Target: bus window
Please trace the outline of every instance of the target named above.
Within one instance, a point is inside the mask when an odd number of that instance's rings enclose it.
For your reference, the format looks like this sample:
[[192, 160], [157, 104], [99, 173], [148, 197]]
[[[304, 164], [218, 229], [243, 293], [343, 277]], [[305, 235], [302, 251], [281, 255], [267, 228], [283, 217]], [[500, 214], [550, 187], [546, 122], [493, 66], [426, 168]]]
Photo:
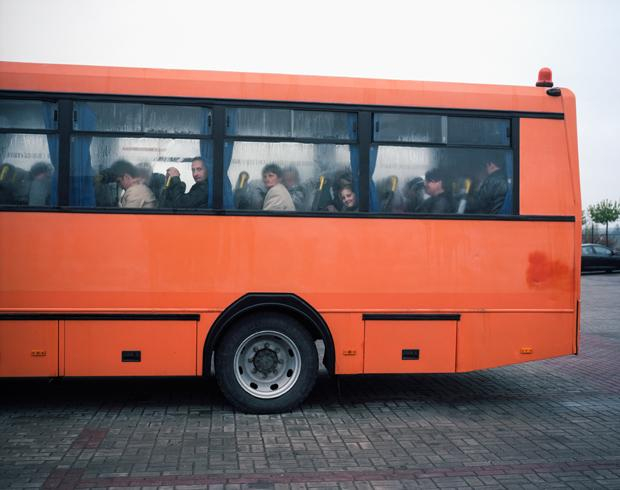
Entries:
[[[196, 106], [180, 106], [95, 102], [75, 102], [74, 127], [76, 132], [71, 141], [71, 162], [70, 205], [85, 207], [125, 207], [129, 201], [136, 204], [130, 207], [207, 208], [212, 206], [213, 187], [211, 125], [211, 110]], [[131, 182], [121, 182], [113, 167], [114, 163], [121, 160], [129, 162], [133, 166], [124, 168], [132, 175]], [[129, 187], [133, 187], [131, 194], [137, 194], [137, 184], [146, 187], [138, 187], [148, 203], [128, 199], [126, 193]], [[193, 168], [191, 163], [199, 159], [201, 169]], [[122, 134], [132, 133], [130, 137]]]
[[468, 117], [448, 117], [448, 143], [453, 144], [485, 145], [510, 146], [510, 120], [506, 119], [478, 118]]
[[[53, 103], [33, 100], [0, 100], [0, 128], [7, 131], [0, 135], [0, 205], [33, 206], [47, 206], [56, 204], [58, 152], [57, 120], [57, 105]], [[21, 129], [41, 131], [41, 134], [33, 134], [19, 133]]]
[[307, 111], [298, 110], [251, 108], [232, 108], [226, 110], [226, 136], [276, 137], [323, 139], [346, 141], [353, 141], [357, 139], [356, 114], [341, 112]]
[[149, 138], [105, 137], [95, 136], [78, 136], [72, 138], [71, 151], [71, 168], [70, 201], [71, 205], [85, 207], [118, 207], [124, 190], [118, 185], [117, 176], [110, 169], [117, 160], [125, 160], [133, 164], [138, 171], [140, 181], [149, 188], [157, 200], [158, 205], [167, 184], [166, 174], [169, 168], [175, 168], [179, 171], [178, 179], [184, 184], [186, 192], [190, 190], [195, 183], [191, 168], [192, 160], [197, 156], [202, 158], [206, 166], [208, 183], [212, 187], [212, 146], [212, 142], [193, 139]]
[[343, 209], [342, 201], [338, 196], [338, 191], [344, 184], [348, 184], [357, 192], [358, 185], [357, 178], [358, 159], [356, 146], [350, 145], [300, 143], [292, 142], [266, 142], [229, 141], [225, 142], [225, 174], [227, 178], [225, 197], [225, 208], [233, 209], [262, 210], [268, 190], [263, 179], [263, 171], [267, 165], [274, 164], [280, 169], [280, 183], [285, 187], [293, 202], [296, 211], [338, 211]]
[[[512, 214], [512, 188], [513, 176], [512, 151], [499, 149], [420, 147], [374, 145], [371, 148], [371, 169], [374, 169], [371, 176], [371, 210], [378, 212], [397, 213], [455, 213]], [[502, 201], [494, 208], [481, 208], [478, 200], [480, 190], [488, 179], [487, 162], [495, 162], [499, 170], [494, 179], [504, 178], [505, 188], [501, 196], [495, 196]], [[442, 201], [437, 205], [433, 205], [435, 201]]]
[[211, 135], [211, 111], [202, 107], [192, 106], [176, 106], [99, 102], [77, 102], [75, 105], [74, 130], [83, 131], [122, 132], [191, 135]]
[[373, 141], [384, 142], [438, 143], [446, 143], [446, 116], [375, 113], [374, 120]]

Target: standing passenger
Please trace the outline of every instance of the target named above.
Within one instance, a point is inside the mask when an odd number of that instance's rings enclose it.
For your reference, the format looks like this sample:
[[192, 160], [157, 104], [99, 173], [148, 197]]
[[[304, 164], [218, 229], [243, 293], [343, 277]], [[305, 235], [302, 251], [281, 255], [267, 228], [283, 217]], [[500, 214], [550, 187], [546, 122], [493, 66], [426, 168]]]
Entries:
[[508, 183], [502, 160], [489, 160], [485, 165], [487, 176], [476, 193], [469, 197], [467, 201], [466, 212], [482, 214], [496, 214], [501, 210], [508, 191]]
[[157, 208], [156, 199], [153, 193], [145, 184], [141, 182], [141, 177], [136, 167], [129, 162], [122, 160], [118, 160], [111, 167], [111, 171], [116, 178], [117, 182], [125, 192], [121, 198], [120, 207], [127, 208]]
[[281, 184], [282, 172], [281, 168], [276, 164], [268, 164], [263, 168], [262, 173], [263, 182], [267, 190], [262, 209], [266, 211], [295, 211], [295, 207], [292, 199], [288, 191], [285, 186]]

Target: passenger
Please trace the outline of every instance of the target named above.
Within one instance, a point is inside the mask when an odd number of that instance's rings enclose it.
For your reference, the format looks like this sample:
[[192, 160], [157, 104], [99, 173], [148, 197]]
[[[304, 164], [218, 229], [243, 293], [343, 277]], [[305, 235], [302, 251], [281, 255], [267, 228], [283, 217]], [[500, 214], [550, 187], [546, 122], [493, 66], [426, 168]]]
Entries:
[[203, 209], [209, 207], [208, 199], [209, 193], [207, 169], [204, 161], [201, 157], [196, 157], [192, 160], [191, 167], [192, 175], [194, 179], [195, 183], [187, 194], [185, 194], [186, 185], [180, 179], [180, 173], [178, 169], [174, 167], [168, 168], [166, 172], [166, 183], [162, 192], [161, 203], [161, 207], [178, 208], [186, 208]]
[[343, 205], [342, 211], [347, 212], [354, 212], [358, 211], [358, 202], [356, 194], [353, 189], [352, 186], [347, 184], [340, 189], [339, 196]]
[[430, 197], [420, 204], [416, 211], [422, 213], [453, 213], [454, 209], [451, 197], [446, 190], [447, 186], [444, 186], [445, 178], [444, 174], [437, 168], [426, 171], [425, 178], [425, 191]]
[[124, 191], [120, 203], [120, 207], [125, 208], [156, 208], [156, 200], [154, 195], [150, 189], [142, 182], [138, 171], [134, 165], [124, 160], [118, 160], [112, 165], [110, 170], [116, 178], [117, 182]]
[[0, 204], [9, 205], [16, 204], [15, 193], [15, 167], [9, 163], [3, 163], [0, 167]]
[[136, 165], [138, 171], [140, 176], [141, 182], [148, 186], [156, 197], [156, 198], [160, 198], [165, 182], [165, 176], [160, 173], [154, 173], [151, 164], [148, 162], [141, 162]]
[[51, 182], [51, 178], [53, 171], [53, 167], [51, 164], [44, 162], [38, 162], [33, 165], [30, 170], [30, 183], [28, 204], [31, 206], [46, 206], [50, 204]]
[[289, 192], [294, 204], [296, 210], [300, 211], [305, 209], [306, 191], [300, 184], [300, 180], [299, 173], [296, 167], [292, 166], [286, 166], [282, 172], [282, 182]]
[[418, 176], [413, 178], [405, 184], [405, 192], [404, 190], [406, 200], [405, 209], [406, 212], [415, 212], [418, 207], [423, 203], [424, 199], [424, 179]]
[[467, 199], [467, 203], [465, 211], [468, 213], [489, 214], [496, 214], [501, 210], [508, 191], [508, 183], [502, 160], [488, 160], [485, 165], [485, 169], [487, 175], [477, 192], [476, 192]]
[[281, 183], [282, 171], [280, 167], [276, 164], [268, 164], [263, 168], [262, 173], [263, 182], [267, 190], [262, 209], [266, 211], [295, 211], [295, 207], [292, 199], [286, 187]]

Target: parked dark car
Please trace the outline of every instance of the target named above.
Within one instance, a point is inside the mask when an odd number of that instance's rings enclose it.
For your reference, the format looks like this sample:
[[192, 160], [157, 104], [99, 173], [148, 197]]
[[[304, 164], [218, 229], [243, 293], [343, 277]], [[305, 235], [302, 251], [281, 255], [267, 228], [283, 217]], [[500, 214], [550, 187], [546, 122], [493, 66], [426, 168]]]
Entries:
[[615, 270], [620, 270], [620, 254], [604, 246], [596, 244], [586, 244], [582, 244], [582, 254], [581, 271], [604, 271], [611, 272]]

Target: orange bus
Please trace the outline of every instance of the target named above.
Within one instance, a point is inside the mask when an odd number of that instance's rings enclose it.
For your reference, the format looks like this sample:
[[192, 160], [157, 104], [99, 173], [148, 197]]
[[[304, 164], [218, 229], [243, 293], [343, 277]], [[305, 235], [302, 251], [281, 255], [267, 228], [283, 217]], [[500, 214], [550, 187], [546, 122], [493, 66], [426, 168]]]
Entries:
[[302, 402], [315, 384], [321, 350], [323, 363], [330, 374], [462, 372], [578, 353], [581, 218], [575, 100], [569, 89], [553, 87], [550, 70], [542, 69], [536, 86], [526, 87], [220, 72], [57, 65], [2, 62], [0, 70], [0, 377], [188, 376], [214, 375], [227, 399], [240, 410], [261, 413], [288, 410]]

